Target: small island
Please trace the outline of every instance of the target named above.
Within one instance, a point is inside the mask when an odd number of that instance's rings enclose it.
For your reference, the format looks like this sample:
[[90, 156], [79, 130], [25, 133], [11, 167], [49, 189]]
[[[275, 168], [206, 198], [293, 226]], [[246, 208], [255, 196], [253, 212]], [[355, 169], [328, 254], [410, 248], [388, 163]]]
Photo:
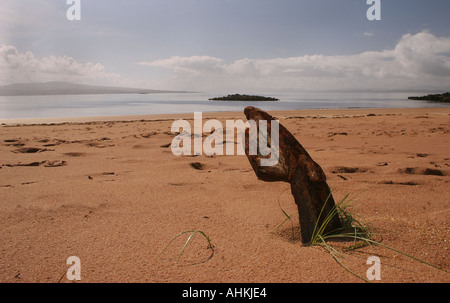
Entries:
[[255, 95], [237, 94], [233, 94], [225, 97], [221, 97], [211, 98], [208, 100], [217, 101], [278, 101], [280, 100], [272, 97], [257, 96]]
[[421, 100], [437, 102], [450, 102], [450, 94], [448, 91], [447, 93], [439, 94], [431, 94], [424, 96], [417, 97], [413, 96], [412, 97], [408, 97], [408, 99], [413, 100]]

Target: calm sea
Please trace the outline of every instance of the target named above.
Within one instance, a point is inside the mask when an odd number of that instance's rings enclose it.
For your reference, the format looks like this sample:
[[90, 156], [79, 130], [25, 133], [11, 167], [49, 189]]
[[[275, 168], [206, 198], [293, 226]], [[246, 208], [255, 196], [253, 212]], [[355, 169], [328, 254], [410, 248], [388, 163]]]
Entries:
[[403, 108], [426, 107], [448, 107], [448, 104], [409, 100], [406, 98], [412, 94], [402, 93], [356, 93], [316, 92], [314, 93], [270, 93], [261, 95], [276, 97], [281, 100], [276, 102], [242, 102], [208, 101], [209, 98], [227, 95], [228, 94], [186, 93], [140, 94], [83, 95], [22, 96], [0, 96], [0, 119], [72, 117], [160, 114], [227, 111], [242, 111], [248, 104], [267, 111], [280, 110], [303, 109], [373, 108]]

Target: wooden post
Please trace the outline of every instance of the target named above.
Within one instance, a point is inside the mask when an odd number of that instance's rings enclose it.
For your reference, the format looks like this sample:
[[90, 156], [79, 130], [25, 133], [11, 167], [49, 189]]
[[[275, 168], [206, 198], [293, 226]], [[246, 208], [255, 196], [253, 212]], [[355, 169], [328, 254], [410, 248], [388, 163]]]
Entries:
[[[258, 179], [265, 181], [282, 181], [290, 183], [295, 202], [298, 208], [301, 231], [302, 243], [309, 244], [311, 241], [316, 221], [319, 227], [327, 215], [335, 207], [335, 203], [329, 187], [326, 181], [326, 176], [321, 168], [310, 156], [307, 152], [295, 138], [283, 125], [279, 124], [279, 153], [278, 164], [271, 166], [260, 166], [261, 159], [270, 157], [270, 155], [264, 157], [260, 154], [254, 155], [249, 155], [249, 129], [246, 130], [245, 145], [245, 151], [251, 165]], [[271, 115], [255, 107], [247, 106], [244, 111], [247, 119], [255, 121], [259, 131], [259, 121], [263, 120], [267, 121], [267, 142], [271, 142], [271, 124], [274, 119]], [[339, 217], [336, 213], [326, 227], [324, 233], [330, 232], [342, 227]]]

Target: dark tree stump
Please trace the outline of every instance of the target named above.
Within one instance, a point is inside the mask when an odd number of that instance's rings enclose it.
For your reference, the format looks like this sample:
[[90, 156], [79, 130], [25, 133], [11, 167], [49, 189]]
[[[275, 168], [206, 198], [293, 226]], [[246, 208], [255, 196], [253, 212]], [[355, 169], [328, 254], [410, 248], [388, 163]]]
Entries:
[[[270, 157], [270, 155], [264, 157], [260, 154], [254, 155], [249, 155], [249, 129], [246, 130], [245, 145], [245, 151], [251, 165], [258, 179], [265, 181], [282, 181], [290, 183], [293, 196], [298, 209], [301, 231], [302, 243], [306, 244], [310, 243], [313, 235], [314, 228], [317, 221], [319, 226], [335, 206], [335, 202], [332, 195], [329, 187], [326, 181], [326, 176], [321, 168], [310, 156], [307, 152], [295, 138], [283, 125], [279, 124], [279, 156], [278, 163], [273, 166], [260, 166], [261, 159]], [[268, 137], [267, 141], [271, 143], [271, 121], [275, 119], [264, 111], [254, 107], [249, 106], [243, 111], [247, 119], [257, 122], [256, 126], [259, 128], [259, 120], [267, 120], [267, 133]], [[342, 227], [339, 217], [336, 213], [326, 227], [323, 233], [327, 233]], [[320, 216], [320, 214], [323, 207], [323, 212]]]

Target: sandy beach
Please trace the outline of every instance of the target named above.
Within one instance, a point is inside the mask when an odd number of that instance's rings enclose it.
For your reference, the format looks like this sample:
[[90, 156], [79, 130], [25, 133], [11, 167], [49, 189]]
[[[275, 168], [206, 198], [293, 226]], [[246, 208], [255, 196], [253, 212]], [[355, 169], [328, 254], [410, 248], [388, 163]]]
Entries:
[[[81, 262], [81, 282], [271, 282], [294, 283], [327, 282], [365, 282], [340, 265], [325, 248], [301, 246], [297, 209], [286, 182], [265, 182], [258, 180], [246, 156], [174, 156], [169, 145], [176, 135], [170, 131], [173, 120], [182, 118], [192, 122], [193, 113], [172, 115], [83, 118], [6, 121], [0, 126], [0, 282], [37, 282], [68, 283], [66, 259], [76, 255]], [[366, 263], [369, 256], [378, 256], [381, 262], [381, 282], [450, 282], [449, 240], [450, 160], [450, 108], [418, 108], [414, 109], [360, 109], [279, 111], [269, 112], [292, 133], [324, 171], [336, 202], [350, 193], [352, 214], [371, 228], [382, 243], [443, 269], [439, 270], [384, 247], [374, 245], [345, 253], [344, 264], [355, 273], [365, 278], [370, 265]], [[224, 124], [227, 119], [245, 119], [243, 112], [223, 112], [219, 113], [203, 113], [203, 120], [217, 119]], [[178, 261], [178, 256], [190, 233], [183, 234], [164, 249], [176, 235], [187, 231], [201, 231], [211, 239], [213, 251], [200, 233], [195, 234]], [[293, 241], [290, 222], [280, 225], [286, 219], [277, 200], [295, 224]]]

